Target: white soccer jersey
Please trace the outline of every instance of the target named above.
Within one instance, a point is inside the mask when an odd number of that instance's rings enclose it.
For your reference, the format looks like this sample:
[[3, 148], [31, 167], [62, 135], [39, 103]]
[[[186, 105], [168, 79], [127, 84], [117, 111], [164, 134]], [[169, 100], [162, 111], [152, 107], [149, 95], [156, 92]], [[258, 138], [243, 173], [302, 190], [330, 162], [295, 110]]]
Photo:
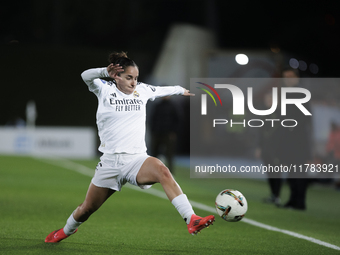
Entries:
[[81, 75], [84, 81], [88, 86], [90, 91], [94, 93], [98, 99], [98, 107], [96, 116], [97, 120], [98, 132], [101, 143], [98, 149], [103, 153], [126, 153], [133, 154], [146, 152], [145, 138], [146, 126], [145, 128], [146, 116], [146, 104], [149, 99], [153, 100], [158, 97], [183, 94], [185, 90], [180, 86], [153, 86], [142, 83], [138, 83], [134, 92], [129, 95], [125, 94], [119, 90], [113, 82], [108, 82], [99, 78], [104, 77], [109, 77], [106, 67], [86, 70]]

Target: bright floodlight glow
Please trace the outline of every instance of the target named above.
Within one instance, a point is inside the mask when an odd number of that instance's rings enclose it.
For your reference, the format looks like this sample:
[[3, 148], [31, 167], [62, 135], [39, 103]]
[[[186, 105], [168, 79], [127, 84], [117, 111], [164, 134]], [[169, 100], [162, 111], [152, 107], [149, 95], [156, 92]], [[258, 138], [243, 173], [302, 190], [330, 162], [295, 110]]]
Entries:
[[297, 69], [299, 66], [299, 61], [297, 59], [293, 58], [292, 58], [289, 60], [289, 64], [292, 68]]
[[249, 61], [249, 59], [247, 55], [243, 54], [237, 54], [235, 58], [235, 61], [240, 65], [246, 65]]

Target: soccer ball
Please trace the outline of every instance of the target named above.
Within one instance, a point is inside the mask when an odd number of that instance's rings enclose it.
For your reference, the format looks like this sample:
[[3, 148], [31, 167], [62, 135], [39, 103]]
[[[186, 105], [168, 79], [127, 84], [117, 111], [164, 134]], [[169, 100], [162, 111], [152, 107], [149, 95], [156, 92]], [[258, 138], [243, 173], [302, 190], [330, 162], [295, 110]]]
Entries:
[[242, 193], [236, 190], [230, 189], [226, 189], [219, 193], [216, 198], [215, 204], [216, 210], [220, 217], [225, 220], [229, 222], [236, 222], [241, 220], [244, 216], [247, 211], [248, 207], [246, 198], [244, 197]]

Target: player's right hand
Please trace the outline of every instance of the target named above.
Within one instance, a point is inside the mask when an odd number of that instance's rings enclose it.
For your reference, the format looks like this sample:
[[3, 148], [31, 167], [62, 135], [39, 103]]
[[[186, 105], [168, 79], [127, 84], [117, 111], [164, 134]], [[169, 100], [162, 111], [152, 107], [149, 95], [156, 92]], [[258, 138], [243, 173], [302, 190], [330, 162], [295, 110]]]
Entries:
[[119, 74], [119, 73], [124, 71], [124, 69], [118, 64], [115, 65], [111, 63], [112, 64], [108, 65], [107, 70], [110, 77], [114, 79], [121, 79], [121, 77], [117, 75]]

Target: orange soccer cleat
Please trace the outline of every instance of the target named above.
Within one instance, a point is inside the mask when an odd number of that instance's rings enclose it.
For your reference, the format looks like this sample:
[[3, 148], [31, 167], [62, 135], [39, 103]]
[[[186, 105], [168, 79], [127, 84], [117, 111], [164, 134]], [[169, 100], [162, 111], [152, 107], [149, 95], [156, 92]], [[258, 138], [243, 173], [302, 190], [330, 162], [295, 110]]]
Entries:
[[[63, 230], [63, 228], [62, 228], [58, 230], [56, 230], [52, 232], [46, 237], [45, 242], [48, 243], [55, 243], [59, 242], [64, 239], [70, 236], [68, 235], [66, 235]], [[77, 228], [76, 231], [73, 233], [77, 232]]]
[[215, 218], [213, 215], [207, 216], [203, 218], [194, 214], [191, 217], [190, 223], [187, 225], [189, 233], [193, 235], [199, 233], [200, 233], [201, 230], [212, 225], [215, 220]]

